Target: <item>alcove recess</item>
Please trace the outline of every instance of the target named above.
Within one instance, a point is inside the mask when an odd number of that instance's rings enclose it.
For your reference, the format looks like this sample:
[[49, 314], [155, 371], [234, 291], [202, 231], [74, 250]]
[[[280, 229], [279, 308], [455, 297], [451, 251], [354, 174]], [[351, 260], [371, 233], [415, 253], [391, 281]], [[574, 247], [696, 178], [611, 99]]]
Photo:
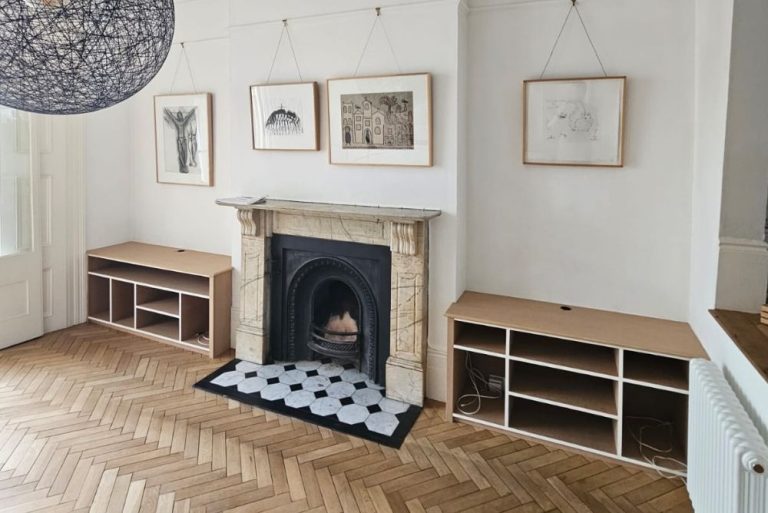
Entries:
[[[466, 292], [447, 312], [449, 336], [449, 361], [447, 414], [451, 419], [479, 424], [645, 466], [683, 475], [686, 449], [689, 359], [708, 357], [689, 326], [683, 323], [471, 292]], [[470, 415], [472, 408], [461, 408], [459, 398], [475, 392], [468, 369], [478, 371], [486, 379], [493, 375], [504, 384], [501, 392], [491, 399], [482, 399], [479, 411]], [[640, 441], [665, 451], [640, 450]]]
[[88, 320], [147, 337], [167, 344], [214, 357], [230, 349], [231, 266], [230, 257], [132, 242], [88, 251]]

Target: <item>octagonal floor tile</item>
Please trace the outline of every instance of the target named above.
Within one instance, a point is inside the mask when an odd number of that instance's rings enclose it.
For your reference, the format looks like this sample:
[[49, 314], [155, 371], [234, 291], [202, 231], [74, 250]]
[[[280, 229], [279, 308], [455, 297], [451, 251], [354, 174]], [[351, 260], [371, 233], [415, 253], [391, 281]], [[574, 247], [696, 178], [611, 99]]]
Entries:
[[262, 365], [254, 363], [247, 361], [242, 361], [237, 363], [235, 368], [236, 370], [244, 373], [255, 372], [262, 368]]
[[279, 378], [280, 382], [289, 385], [294, 385], [302, 383], [307, 377], [306, 372], [301, 370], [295, 369], [293, 370], [287, 371], [280, 375]]
[[329, 416], [337, 413], [341, 408], [341, 404], [339, 400], [331, 397], [324, 397], [311, 402], [310, 409], [314, 414], [322, 416]]
[[396, 415], [403, 413], [408, 410], [409, 404], [387, 398], [383, 398], [379, 403], [379, 407], [380, 407], [382, 411]]
[[382, 399], [382, 394], [378, 391], [370, 389], [365, 388], [356, 390], [352, 397], [353, 401], [357, 404], [363, 406], [371, 406], [379, 403]]
[[317, 392], [322, 390], [326, 390], [331, 384], [330, 380], [324, 376], [313, 376], [306, 379], [302, 384], [303, 389], [307, 390], [311, 392]]
[[259, 392], [264, 389], [267, 385], [267, 381], [265, 379], [257, 377], [253, 377], [251, 378], [247, 378], [239, 383], [237, 386], [239, 392], [248, 394], [253, 393]]
[[236, 385], [245, 379], [245, 375], [243, 372], [235, 371], [229, 371], [224, 373], [223, 373], [211, 381], [212, 384], [224, 387], [227, 387]]
[[261, 391], [261, 397], [266, 400], [273, 401], [285, 398], [291, 391], [289, 386], [285, 384], [279, 383], [268, 385]]
[[264, 366], [257, 370], [257, 375], [265, 379], [275, 378], [279, 376], [285, 372], [283, 365], [272, 364]]
[[328, 363], [320, 366], [317, 370], [319, 375], [329, 377], [340, 376], [344, 372], [344, 368], [340, 364], [336, 363]]
[[326, 390], [328, 396], [333, 397], [339, 399], [350, 397], [355, 393], [356, 389], [353, 384], [341, 381], [343, 382], [332, 383]]
[[300, 361], [295, 363], [296, 369], [304, 371], [308, 371], [317, 370], [321, 365], [321, 361]]
[[299, 390], [290, 392], [284, 399], [286, 405], [293, 408], [303, 408], [308, 406], [316, 400], [315, 393], [304, 390]]
[[368, 418], [369, 414], [368, 410], [366, 407], [355, 404], [347, 405], [341, 407], [337, 414], [338, 419], [345, 424], [356, 424], [364, 422]]
[[390, 436], [393, 434], [399, 424], [398, 419], [392, 414], [384, 412], [377, 412], [372, 414], [366, 419], [365, 423], [369, 430], [383, 435]]

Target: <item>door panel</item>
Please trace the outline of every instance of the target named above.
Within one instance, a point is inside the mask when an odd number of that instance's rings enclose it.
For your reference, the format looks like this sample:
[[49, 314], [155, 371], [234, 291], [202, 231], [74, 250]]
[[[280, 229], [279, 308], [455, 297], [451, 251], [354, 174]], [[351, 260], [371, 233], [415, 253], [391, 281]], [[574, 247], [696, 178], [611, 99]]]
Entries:
[[42, 311], [42, 251], [39, 242], [40, 235], [37, 199], [39, 167], [35, 158], [36, 144], [29, 135], [31, 127], [36, 122], [27, 114], [0, 107], [0, 348], [15, 344], [41, 335], [43, 330]]

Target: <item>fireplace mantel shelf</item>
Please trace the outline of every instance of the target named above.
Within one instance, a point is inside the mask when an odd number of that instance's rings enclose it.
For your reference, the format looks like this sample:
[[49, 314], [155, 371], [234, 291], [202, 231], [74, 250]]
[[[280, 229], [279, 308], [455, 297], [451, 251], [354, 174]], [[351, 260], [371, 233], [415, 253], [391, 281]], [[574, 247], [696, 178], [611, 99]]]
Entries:
[[392, 221], [402, 223], [425, 222], [442, 215], [440, 210], [434, 210], [406, 208], [363, 206], [328, 203], [318, 203], [273, 199], [268, 199], [262, 203], [251, 205], [246, 205], [217, 201], [220, 205], [233, 207], [242, 210], [260, 210], [298, 215], [327, 216], [337, 216], [349, 219]]

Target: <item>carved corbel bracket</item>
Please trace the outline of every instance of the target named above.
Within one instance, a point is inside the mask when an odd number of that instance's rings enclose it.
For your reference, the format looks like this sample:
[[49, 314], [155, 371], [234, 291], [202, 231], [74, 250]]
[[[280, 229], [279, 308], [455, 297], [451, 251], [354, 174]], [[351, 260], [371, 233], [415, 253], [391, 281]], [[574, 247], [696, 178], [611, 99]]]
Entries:
[[418, 227], [416, 223], [405, 223], [391, 222], [391, 236], [390, 245], [392, 252], [412, 256], [416, 256], [418, 249], [417, 239], [418, 235], [417, 231]]
[[241, 225], [241, 232], [243, 236], [260, 237], [267, 237], [271, 236], [271, 227], [270, 223], [271, 217], [271, 212], [251, 209], [238, 209], [236, 214]]

